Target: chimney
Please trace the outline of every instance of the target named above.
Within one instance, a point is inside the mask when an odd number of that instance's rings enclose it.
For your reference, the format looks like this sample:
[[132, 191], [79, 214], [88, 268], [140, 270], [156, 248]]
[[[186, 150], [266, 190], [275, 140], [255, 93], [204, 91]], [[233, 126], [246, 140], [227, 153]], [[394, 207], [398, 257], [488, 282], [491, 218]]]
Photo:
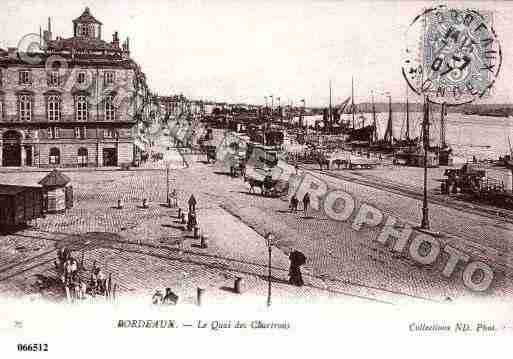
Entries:
[[129, 37], [127, 37], [126, 42], [126, 51], [130, 52], [128, 51], [130, 51], [129, 44]]
[[117, 31], [113, 33], [112, 38], [113, 36], [112, 44], [114, 47], [119, 48], [119, 40], [118, 33]]
[[8, 47], [8, 57], [12, 59], [16, 59], [17, 57], [17, 48], [15, 47]]

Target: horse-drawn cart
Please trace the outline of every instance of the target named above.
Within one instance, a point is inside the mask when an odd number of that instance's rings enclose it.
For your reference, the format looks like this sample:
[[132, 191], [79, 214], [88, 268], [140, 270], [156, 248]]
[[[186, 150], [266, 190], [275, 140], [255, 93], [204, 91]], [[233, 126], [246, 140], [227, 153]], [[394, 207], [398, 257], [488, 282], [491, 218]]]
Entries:
[[260, 188], [260, 193], [264, 196], [275, 197], [279, 196], [286, 195], [288, 190], [287, 183], [282, 180], [277, 179], [273, 178], [273, 176], [270, 170], [261, 168], [247, 167], [244, 177], [244, 181], [248, 183], [250, 187], [249, 192], [252, 193], [256, 193], [255, 188]]

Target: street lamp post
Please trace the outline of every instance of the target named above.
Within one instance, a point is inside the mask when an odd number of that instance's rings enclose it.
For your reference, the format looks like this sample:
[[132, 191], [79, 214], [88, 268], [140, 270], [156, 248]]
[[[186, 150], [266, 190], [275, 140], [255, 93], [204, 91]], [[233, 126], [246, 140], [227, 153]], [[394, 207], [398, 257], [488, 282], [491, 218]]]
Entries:
[[267, 303], [267, 307], [271, 307], [271, 294], [272, 286], [271, 282], [272, 276], [272, 271], [271, 267], [272, 261], [272, 247], [274, 239], [274, 235], [270, 232], [266, 237], [266, 242], [268, 249], [268, 288]]
[[170, 164], [166, 163], [166, 198], [168, 207], [171, 207], [170, 199], [169, 194], [169, 165]]
[[427, 194], [427, 184], [428, 164], [427, 166], [428, 159], [429, 137], [429, 101], [425, 96], [424, 101], [424, 107], [423, 130], [423, 135], [424, 157], [424, 183], [423, 198], [422, 215], [422, 219], [420, 228], [428, 230], [430, 226], [429, 223], [429, 214]]

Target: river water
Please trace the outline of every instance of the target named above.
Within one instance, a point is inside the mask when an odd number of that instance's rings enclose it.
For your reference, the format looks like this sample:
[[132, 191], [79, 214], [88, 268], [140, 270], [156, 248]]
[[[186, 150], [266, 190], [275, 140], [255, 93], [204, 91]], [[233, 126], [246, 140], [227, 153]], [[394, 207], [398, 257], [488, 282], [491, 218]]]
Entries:
[[[513, 117], [506, 118], [501, 117], [470, 115], [466, 115], [459, 113], [448, 113], [446, 120], [446, 141], [453, 149], [454, 155], [467, 159], [471, 159], [474, 155], [478, 159], [498, 159], [498, 157], [509, 153], [508, 135], [513, 146]], [[404, 138], [405, 132], [405, 113], [392, 113], [394, 138]], [[430, 136], [432, 144], [438, 144], [440, 139], [440, 113], [431, 114]], [[410, 113], [410, 137], [420, 136], [422, 113]], [[388, 113], [377, 113], [378, 131], [378, 136], [381, 138], [384, 134], [388, 117]], [[364, 114], [365, 118], [365, 124], [370, 124], [372, 120], [372, 114]], [[362, 120], [359, 114], [356, 117], [356, 127], [361, 126]], [[343, 115], [343, 119], [351, 121], [351, 115]]]

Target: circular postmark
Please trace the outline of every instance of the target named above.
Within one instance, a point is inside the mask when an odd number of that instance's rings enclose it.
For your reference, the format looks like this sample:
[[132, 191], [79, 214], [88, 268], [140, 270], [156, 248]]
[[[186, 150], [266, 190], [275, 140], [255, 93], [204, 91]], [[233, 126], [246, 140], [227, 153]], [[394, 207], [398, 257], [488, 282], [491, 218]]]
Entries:
[[488, 95], [500, 71], [502, 58], [500, 43], [492, 26], [493, 18], [493, 12], [480, 12], [470, 9], [457, 9], [441, 6], [426, 10], [415, 18], [409, 26], [406, 36], [406, 43], [402, 68], [403, 75], [411, 89], [419, 95], [425, 95], [431, 102], [457, 105], [472, 102], [476, 99]]

